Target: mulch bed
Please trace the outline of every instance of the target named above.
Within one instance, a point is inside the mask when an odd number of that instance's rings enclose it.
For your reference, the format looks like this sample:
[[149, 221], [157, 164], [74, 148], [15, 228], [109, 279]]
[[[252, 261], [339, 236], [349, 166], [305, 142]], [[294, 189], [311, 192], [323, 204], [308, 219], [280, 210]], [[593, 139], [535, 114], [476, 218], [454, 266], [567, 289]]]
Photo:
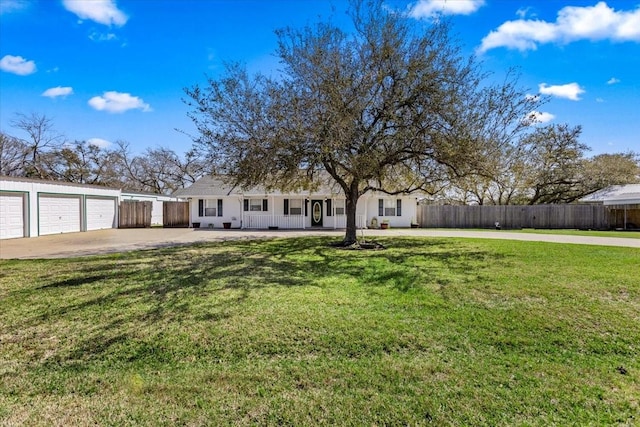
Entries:
[[379, 242], [371, 241], [363, 241], [361, 242], [356, 242], [351, 244], [347, 244], [344, 242], [338, 242], [330, 244], [330, 246], [340, 249], [349, 250], [383, 250], [387, 248]]

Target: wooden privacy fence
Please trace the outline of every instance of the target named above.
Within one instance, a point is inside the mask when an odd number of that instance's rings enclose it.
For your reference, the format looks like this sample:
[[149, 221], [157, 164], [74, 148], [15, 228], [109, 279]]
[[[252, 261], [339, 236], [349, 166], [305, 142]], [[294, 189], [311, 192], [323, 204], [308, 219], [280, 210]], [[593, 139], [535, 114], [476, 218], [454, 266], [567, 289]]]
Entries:
[[119, 207], [119, 228], [146, 228], [151, 226], [152, 212], [152, 201], [134, 201], [128, 200], [126, 201], [121, 201]]
[[515, 205], [487, 206], [422, 205], [418, 207], [418, 219], [421, 227], [426, 228], [494, 228], [497, 221], [502, 228], [509, 229], [531, 228], [548, 229], [609, 229], [609, 216], [608, 209], [601, 205]]
[[163, 227], [173, 227], [177, 228], [182, 227], [189, 227], [189, 202], [165, 201], [163, 204]]

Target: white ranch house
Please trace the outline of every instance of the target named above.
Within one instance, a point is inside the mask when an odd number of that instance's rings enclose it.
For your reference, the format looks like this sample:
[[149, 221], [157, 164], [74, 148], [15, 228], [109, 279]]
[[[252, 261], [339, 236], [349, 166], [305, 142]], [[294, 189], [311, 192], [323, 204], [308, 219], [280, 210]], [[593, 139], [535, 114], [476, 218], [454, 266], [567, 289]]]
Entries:
[[[346, 228], [346, 211], [345, 198], [337, 191], [325, 186], [315, 191], [305, 191], [285, 193], [277, 191], [267, 191], [258, 187], [248, 190], [233, 187], [223, 182], [220, 178], [207, 176], [202, 178], [189, 187], [175, 192], [172, 196], [189, 200], [190, 223], [201, 228], [286, 229], [299, 229], [322, 228], [339, 229]], [[358, 200], [356, 222], [358, 228], [378, 228], [382, 222], [388, 223], [390, 227], [409, 227], [416, 221], [417, 209], [417, 197], [408, 195], [390, 196], [383, 193], [367, 193]]]

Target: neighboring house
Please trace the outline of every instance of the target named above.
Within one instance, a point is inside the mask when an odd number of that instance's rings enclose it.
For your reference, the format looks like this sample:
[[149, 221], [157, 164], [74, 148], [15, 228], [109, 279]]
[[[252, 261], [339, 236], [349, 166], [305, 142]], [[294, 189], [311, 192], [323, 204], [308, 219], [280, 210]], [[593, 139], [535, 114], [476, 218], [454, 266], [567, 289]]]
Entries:
[[610, 213], [610, 224], [611, 228], [627, 229], [636, 229], [640, 228], [640, 184], [629, 184], [625, 185], [618, 185], [607, 187], [581, 199], [580, 203], [601, 204], [607, 207]]
[[97, 230], [118, 227], [119, 204], [123, 200], [153, 201], [152, 224], [162, 224], [162, 200], [177, 200], [173, 197], [143, 193], [124, 192], [119, 189], [100, 186], [41, 180], [17, 177], [0, 176], [0, 239], [28, 237], [35, 237], [44, 235]]
[[[275, 191], [267, 191], [258, 187], [247, 190], [233, 187], [216, 177], [203, 177], [187, 188], [174, 192], [173, 196], [188, 200], [190, 204], [190, 220], [194, 226], [218, 228], [224, 227], [262, 229], [272, 228], [287, 229], [326, 228], [337, 229], [346, 227], [346, 206], [344, 196], [337, 190], [325, 185], [314, 191], [285, 192]], [[384, 221], [391, 227], [410, 227], [416, 218], [417, 196], [390, 196], [383, 193], [367, 193], [360, 197], [357, 206], [356, 224], [358, 228], [377, 227]]]

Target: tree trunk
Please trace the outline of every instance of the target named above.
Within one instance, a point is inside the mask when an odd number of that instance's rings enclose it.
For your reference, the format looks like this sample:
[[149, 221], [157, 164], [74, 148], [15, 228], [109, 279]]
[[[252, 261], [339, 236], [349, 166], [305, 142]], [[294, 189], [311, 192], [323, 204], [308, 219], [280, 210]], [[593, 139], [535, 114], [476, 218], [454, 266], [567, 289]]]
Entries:
[[357, 233], [356, 214], [357, 202], [359, 198], [358, 183], [352, 183], [350, 191], [345, 194], [346, 198], [346, 231], [343, 243], [346, 246], [357, 242]]

